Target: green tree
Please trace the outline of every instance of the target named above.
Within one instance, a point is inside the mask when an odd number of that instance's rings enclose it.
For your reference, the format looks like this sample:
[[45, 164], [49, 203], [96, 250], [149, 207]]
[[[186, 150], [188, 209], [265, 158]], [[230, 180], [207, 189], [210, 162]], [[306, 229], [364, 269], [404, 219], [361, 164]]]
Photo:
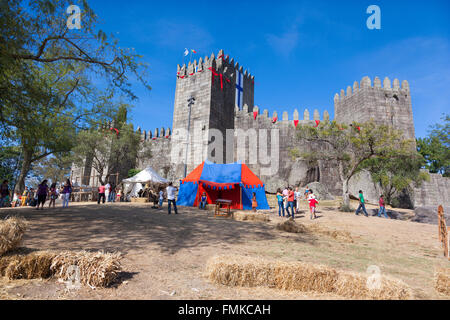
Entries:
[[424, 157], [425, 161], [424, 168], [428, 169], [432, 173], [439, 173], [446, 177], [450, 176], [450, 115], [446, 115], [442, 117], [444, 124], [437, 124], [433, 125], [427, 137], [423, 138], [418, 138], [416, 141], [418, 152]]
[[[322, 122], [318, 127], [306, 126], [297, 126], [298, 131], [297, 135], [298, 139], [308, 142], [311, 147], [309, 151], [300, 153], [302, 159], [310, 161], [326, 160], [336, 162], [338, 168], [339, 178], [342, 184], [343, 208], [349, 208], [349, 189], [348, 185], [351, 178], [366, 167], [366, 161], [375, 158], [394, 158], [410, 154], [413, 150], [412, 141], [403, 139], [401, 132], [395, 130], [389, 126], [383, 125], [377, 125], [372, 121], [360, 124], [355, 122], [350, 127], [333, 122]], [[297, 153], [292, 151], [291, 156]]]
[[[420, 170], [424, 162], [423, 157], [419, 154], [412, 153], [409, 155], [400, 155], [394, 158], [386, 157], [379, 157], [370, 159], [365, 162], [364, 166], [371, 174], [373, 181], [381, 187], [386, 203], [396, 207], [400, 206], [401, 204], [399, 200], [400, 196], [411, 193], [413, 191], [413, 187], [418, 187], [424, 181], [428, 180], [429, 176], [427, 173]], [[402, 205], [411, 209], [412, 203], [404, 203]]]
[[[151, 157], [151, 152], [148, 150], [144, 152], [137, 152], [142, 148], [142, 144], [139, 133], [134, 130], [132, 124], [125, 122], [126, 118], [122, 118], [121, 126], [115, 126], [116, 131], [111, 128], [93, 128], [89, 130], [84, 130], [80, 132], [77, 138], [76, 143], [72, 151], [74, 164], [80, 167], [84, 167], [87, 161], [98, 174], [100, 183], [106, 183], [111, 175], [118, 173], [120, 177], [127, 177], [130, 169], [135, 167], [137, 161], [141, 159]], [[124, 105], [120, 105], [114, 119], [124, 115]]]
[[66, 25], [67, 16], [66, 9], [72, 2], [63, 0], [32, 0], [28, 1], [6, 0], [0, 3], [0, 24], [2, 31], [0, 38], [0, 122], [0, 138], [7, 138], [22, 147], [22, 162], [16, 191], [22, 191], [26, 177], [33, 163], [41, 160], [52, 154], [67, 152], [72, 148], [77, 130], [92, 126], [105, 120], [109, 113], [106, 104], [98, 103], [99, 94], [89, 80], [95, 77], [104, 80], [104, 99], [109, 101], [119, 89], [130, 99], [136, 98], [131, 89], [130, 74], [148, 88], [145, 78], [146, 66], [140, 62], [141, 56], [135, 54], [133, 50], [120, 48], [117, 40], [97, 28], [97, 17], [86, 1], [82, 1], [82, 29], [70, 31]]

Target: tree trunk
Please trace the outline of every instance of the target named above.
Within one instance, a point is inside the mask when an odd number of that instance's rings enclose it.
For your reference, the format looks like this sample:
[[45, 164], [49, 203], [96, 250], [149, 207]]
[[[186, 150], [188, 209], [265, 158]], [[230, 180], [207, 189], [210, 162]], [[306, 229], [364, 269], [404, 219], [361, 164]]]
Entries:
[[16, 183], [14, 193], [19, 192], [17, 193], [22, 194], [25, 188], [25, 180], [28, 173], [31, 167], [31, 163], [33, 152], [33, 150], [31, 149], [24, 148], [23, 151], [23, 159], [20, 174], [17, 182]]
[[343, 182], [343, 205], [344, 207], [348, 207], [350, 206], [350, 202], [348, 186], [348, 181], [346, 178]]
[[339, 172], [339, 176], [341, 180], [343, 188], [342, 190], [343, 202], [343, 207], [348, 207], [350, 206], [350, 202], [348, 186], [349, 178], [345, 178], [344, 175], [344, 169], [343, 165], [341, 161], [339, 161], [338, 166]]

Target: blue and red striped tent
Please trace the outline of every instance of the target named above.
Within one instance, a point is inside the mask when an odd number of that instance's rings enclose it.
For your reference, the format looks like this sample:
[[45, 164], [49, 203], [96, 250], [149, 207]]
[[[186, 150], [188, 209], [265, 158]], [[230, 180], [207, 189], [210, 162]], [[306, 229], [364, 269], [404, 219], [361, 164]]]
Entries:
[[216, 164], [209, 161], [205, 161], [191, 172], [186, 178], [180, 181], [180, 189], [178, 197], [177, 204], [183, 206], [198, 206], [203, 192], [206, 192], [209, 204], [215, 203], [216, 199], [226, 199], [232, 201], [231, 208], [248, 210], [252, 209], [252, 201], [253, 191], [256, 195], [257, 209], [269, 209], [265, 191], [265, 186], [262, 182], [246, 165], [241, 163], [223, 164]]

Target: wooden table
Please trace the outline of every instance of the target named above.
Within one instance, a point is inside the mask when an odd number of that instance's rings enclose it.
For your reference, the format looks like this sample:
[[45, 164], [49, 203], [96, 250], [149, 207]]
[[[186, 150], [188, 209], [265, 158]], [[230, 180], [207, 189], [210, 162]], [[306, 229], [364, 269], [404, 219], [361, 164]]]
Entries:
[[[216, 200], [215, 211], [214, 216], [222, 216], [229, 217], [231, 214], [230, 209], [231, 211], [231, 205], [232, 201], [230, 200], [222, 199], [218, 199]], [[222, 208], [222, 205], [226, 206], [225, 207], [225, 209]]]

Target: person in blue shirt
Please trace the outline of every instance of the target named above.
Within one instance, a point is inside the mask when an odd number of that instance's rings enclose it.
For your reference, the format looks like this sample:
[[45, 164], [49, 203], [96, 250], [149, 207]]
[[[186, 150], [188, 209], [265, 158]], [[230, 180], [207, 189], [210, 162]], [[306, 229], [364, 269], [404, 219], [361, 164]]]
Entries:
[[276, 195], [278, 203], [279, 211], [279, 215], [281, 218], [281, 210], [283, 214], [283, 217], [285, 217], [285, 213], [283, 200], [284, 196], [280, 188], [279, 188]]
[[200, 200], [200, 209], [206, 209], [207, 201], [207, 197], [206, 192], [203, 192], [201, 197]]

